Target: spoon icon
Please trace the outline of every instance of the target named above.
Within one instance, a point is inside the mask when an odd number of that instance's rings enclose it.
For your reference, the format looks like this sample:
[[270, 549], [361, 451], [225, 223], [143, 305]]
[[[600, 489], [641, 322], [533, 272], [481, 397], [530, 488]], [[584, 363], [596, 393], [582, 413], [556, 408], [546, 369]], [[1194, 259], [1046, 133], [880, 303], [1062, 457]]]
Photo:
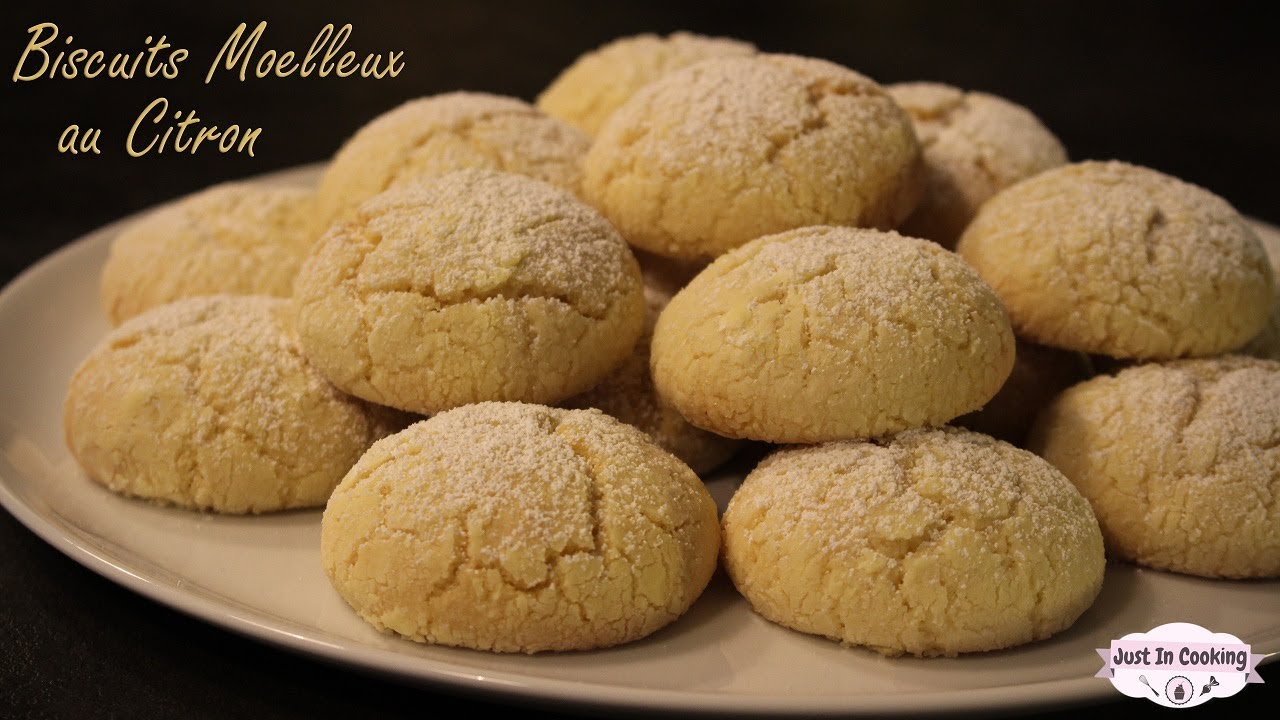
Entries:
[[1139, 675], [1140, 682], [1147, 686], [1153, 693], [1156, 697], [1160, 696], [1158, 692], [1153, 688], [1145, 676], [1146, 675]]

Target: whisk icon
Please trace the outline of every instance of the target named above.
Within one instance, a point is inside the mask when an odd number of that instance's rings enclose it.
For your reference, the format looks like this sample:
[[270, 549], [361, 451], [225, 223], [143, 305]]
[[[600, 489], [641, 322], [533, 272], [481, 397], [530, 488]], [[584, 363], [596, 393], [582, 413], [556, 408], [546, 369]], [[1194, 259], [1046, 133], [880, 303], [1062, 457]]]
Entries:
[[1158, 692], [1151, 685], [1145, 676], [1146, 675], [1139, 675], [1140, 682], [1147, 686], [1157, 698], [1160, 696]]

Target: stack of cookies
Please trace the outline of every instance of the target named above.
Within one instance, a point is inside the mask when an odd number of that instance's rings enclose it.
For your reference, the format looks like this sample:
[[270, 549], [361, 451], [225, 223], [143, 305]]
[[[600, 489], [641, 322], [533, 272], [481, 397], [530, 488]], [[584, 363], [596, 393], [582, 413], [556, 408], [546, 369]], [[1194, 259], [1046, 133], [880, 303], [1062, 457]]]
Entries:
[[[1253, 229], [1220, 198], [1174, 178], [1123, 163], [1069, 163], [1062, 145], [1028, 110], [1000, 98], [922, 82], [888, 87], [825, 60], [761, 53], [747, 43], [682, 34], [621, 39], [577, 60], [533, 104], [480, 93], [451, 93], [408, 102], [362, 127], [333, 158], [314, 192], [238, 184], [216, 187], [142, 218], [117, 239], [103, 275], [103, 304], [116, 328], [73, 377], [66, 408], [67, 441], [90, 477], [118, 492], [193, 509], [246, 514], [323, 505], [321, 559], [338, 593], [371, 625], [419, 641], [506, 652], [590, 649], [636, 640], [677, 619], [698, 598], [719, 563], [759, 615], [785, 626], [890, 654], [952, 655], [1034, 642], [1070, 626], [1093, 602], [1102, 585], [1105, 556], [1213, 578], [1280, 576], [1280, 362], [1226, 353], [1277, 354], [1274, 272]], [[701, 479], [749, 440], [779, 445], [739, 487], [721, 521]]]

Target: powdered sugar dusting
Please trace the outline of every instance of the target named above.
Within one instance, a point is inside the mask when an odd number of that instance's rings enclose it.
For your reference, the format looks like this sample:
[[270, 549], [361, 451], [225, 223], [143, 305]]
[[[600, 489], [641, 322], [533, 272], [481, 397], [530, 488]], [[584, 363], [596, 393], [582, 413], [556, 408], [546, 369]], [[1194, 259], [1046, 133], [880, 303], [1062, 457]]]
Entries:
[[349, 215], [362, 201], [391, 187], [467, 168], [482, 168], [528, 175], [576, 192], [581, 180], [580, 163], [590, 144], [590, 139], [577, 129], [548, 116], [519, 99], [481, 93], [455, 92], [412, 100], [376, 118], [355, 134], [340, 150], [322, 178], [319, 192], [320, 228]]
[[385, 489], [384, 509], [389, 522], [409, 528], [426, 526], [439, 517], [468, 515], [508, 529], [478, 550], [472, 561], [493, 565], [536, 548], [539, 562], [577, 552], [617, 552], [624, 556], [639, 556], [644, 550], [634, 529], [637, 518], [656, 524], [669, 534], [696, 518], [684, 514], [699, 507], [704, 492], [691, 473], [674, 459], [656, 452], [642, 434], [595, 411], [570, 411], [517, 403], [479, 403], [442, 414], [376, 444], [369, 459], [356, 466], [347, 485], [373, 483]]
[[701, 591], [713, 571], [719, 543], [714, 503], [696, 476], [676, 459], [655, 447], [641, 432], [593, 410], [563, 410], [517, 403], [480, 403], [445, 412], [375, 444], [337, 489], [324, 515], [321, 553], [337, 589], [372, 623], [418, 640], [506, 651], [577, 649], [615, 644], [647, 634], [681, 614]]
[[115, 324], [152, 307], [186, 297], [221, 293], [289, 296], [293, 279], [312, 243], [311, 225], [315, 199], [313, 190], [231, 182], [214, 187], [155, 210], [126, 228], [115, 240], [102, 275], [102, 298], [108, 315]]
[[665, 37], [647, 33], [618, 39], [582, 56], [562, 72], [538, 98], [537, 106], [550, 114], [575, 125], [593, 135], [603, 122], [636, 91], [657, 79], [694, 63], [714, 57], [751, 55], [756, 49], [747, 43], [725, 38], [708, 37], [684, 32], [677, 32]]
[[1047, 462], [1007, 444], [967, 430], [912, 430], [879, 442], [842, 442], [779, 451], [762, 462], [748, 477], [725, 512], [726, 565], [732, 579], [758, 612], [790, 627], [893, 654], [944, 655], [1001, 648], [1043, 638], [1071, 624], [1096, 597], [1104, 573], [1102, 535], [1085, 499]]
[[[1051, 525], [1060, 539], [1087, 540], [1098, 528], [1078, 493], [1060, 473], [1032, 454], [983, 435], [953, 428], [942, 429], [909, 431], [879, 442], [847, 442], [781, 451], [763, 461], [748, 481], [753, 487], [741, 500], [765, 512], [777, 512], [778, 521], [768, 531], [782, 536], [807, 535], [833, 557], [867, 549], [897, 561], [941, 540], [942, 536], [956, 528], [1003, 533], [1000, 544], [1015, 554], [1040, 542], [1027, 532], [1040, 523]], [[1036, 525], [1003, 523], [1014, 515], [1035, 516]]]
[[1275, 577], [1280, 571], [1280, 406], [1280, 363], [1241, 356], [1144, 364], [1122, 370], [1114, 376], [1101, 376], [1070, 388], [1043, 412], [1034, 430], [1031, 445], [1075, 483], [1093, 505], [1114, 555], [1153, 567], [1212, 577]]
[[1027, 109], [999, 97], [977, 92], [965, 92], [950, 86], [933, 83], [905, 83], [888, 86], [889, 93], [910, 115], [923, 148], [927, 189], [921, 204], [900, 229], [906, 234], [930, 239], [952, 247], [981, 204], [1001, 189], [1032, 175], [1068, 162], [1066, 151], [1054, 135]]
[[104, 340], [74, 375], [67, 407], [68, 434], [77, 456], [95, 478], [123, 492], [189, 505], [235, 512], [254, 512], [319, 503], [370, 443], [403, 423], [398, 414], [374, 409], [335, 390], [304, 358], [288, 324], [287, 301], [259, 296], [220, 296], [191, 298], [160, 307], [128, 321]]
[[813, 442], [883, 435], [914, 427], [938, 425], [981, 406], [998, 390], [1013, 363], [1014, 341], [1004, 311], [994, 294], [964, 262], [934, 243], [873, 230], [831, 227], [811, 227], [758, 239], [719, 258], [677, 294], [658, 320], [653, 343], [653, 374], [661, 394], [694, 423], [726, 435], [779, 442]]
[[826, 61], [781, 55], [710, 59], [669, 75], [641, 89], [604, 124], [585, 161], [584, 193], [634, 245], [666, 256], [691, 258], [715, 256], [756, 237], [807, 225], [834, 224], [893, 227], [903, 219], [919, 198], [919, 148], [907, 116], [877, 84], [860, 74]]
[[[379, 242], [361, 264], [357, 282], [363, 293], [402, 291], [429, 295], [445, 305], [493, 295], [547, 297], [562, 300], [584, 316], [600, 318], [618, 301], [619, 296], [637, 290], [638, 268], [617, 232], [598, 214], [565, 192], [522, 176], [479, 170], [466, 170], [376, 196], [361, 207], [354, 222]], [[320, 252], [315, 261], [324, 262], [325, 254]]]
[[986, 203], [958, 243], [958, 252], [976, 268], [1006, 302], [1016, 331], [1030, 339], [1053, 346], [1123, 358], [1158, 359], [1219, 354], [1239, 347], [1263, 329], [1275, 284], [1265, 253], [1251, 228], [1227, 202], [1206, 190], [1155, 171], [1123, 163], [1090, 161], [1049, 170], [1005, 189]]

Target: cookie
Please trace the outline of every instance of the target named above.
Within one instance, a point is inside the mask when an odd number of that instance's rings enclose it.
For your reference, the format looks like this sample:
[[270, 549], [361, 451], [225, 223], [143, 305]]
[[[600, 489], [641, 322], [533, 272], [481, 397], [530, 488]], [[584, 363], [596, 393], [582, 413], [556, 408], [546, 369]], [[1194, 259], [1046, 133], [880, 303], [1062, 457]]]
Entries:
[[1045, 638], [1070, 626], [1093, 602], [1101, 587], [1105, 563], [1102, 536], [1087, 502], [1057, 470], [1033, 454], [977, 433], [950, 428], [908, 432], [880, 442], [843, 442], [779, 451], [760, 463], [733, 497], [723, 518], [725, 568], [736, 586], [761, 616], [787, 627], [892, 655], [945, 656], [1006, 648]]
[[1239, 356], [1139, 365], [1110, 376], [1101, 376], [1067, 390], [1040, 415], [1029, 446], [1061, 470], [1092, 503], [1111, 554], [1149, 567], [1208, 577], [1253, 578], [1280, 576], [1280, 383], [1280, 363]]
[[662, 255], [690, 259], [715, 257], [758, 237], [800, 227], [824, 224], [896, 228], [915, 206], [923, 189], [920, 149], [908, 117], [880, 86], [860, 74], [826, 61], [792, 56], [762, 54], [750, 57], [710, 59], [666, 76], [637, 91], [601, 128], [584, 162], [584, 194], [634, 246]]
[[445, 412], [375, 444], [343, 480], [324, 511], [320, 557], [337, 592], [371, 625], [416, 641], [500, 652], [564, 651], [606, 647], [642, 638], [681, 616], [702, 592], [715, 569], [720, 541], [714, 502], [693, 472], [638, 431], [597, 411], [556, 409], [517, 403], [483, 403]]
[[149, 309], [187, 297], [216, 294], [255, 294], [289, 297], [293, 279], [309, 249], [315, 197], [311, 190], [244, 183], [230, 183], [215, 186], [155, 210], [125, 228], [113, 242], [101, 276], [101, 302], [109, 321], [114, 326]]
[[645, 310], [640, 271], [626, 244], [606, 220], [568, 192], [525, 176], [471, 169], [395, 188], [366, 201], [351, 220], [336, 225], [319, 241], [294, 283], [299, 332], [306, 355], [338, 388], [376, 403], [427, 414], [490, 399], [554, 404], [593, 387], [629, 355], [643, 328]]
[[1040, 411], [1059, 393], [1069, 387], [1090, 377], [1092, 372], [1088, 356], [1034, 344], [1019, 339], [1016, 343], [1016, 355], [1011, 373], [997, 394], [981, 409], [957, 418], [954, 424], [992, 436], [1018, 446], [1022, 446], [1031, 427]]
[[606, 119], [637, 91], [646, 85], [677, 70], [710, 58], [752, 55], [756, 50], [751, 44], [726, 38], [709, 37], [683, 32], [677, 32], [664, 37], [649, 33], [617, 39], [580, 57], [554, 80], [537, 99], [537, 107], [551, 116], [562, 120], [593, 136]]
[[187, 508], [228, 513], [255, 513], [323, 505], [334, 487], [372, 442], [404, 425], [401, 416], [342, 395], [306, 362], [288, 325], [288, 301], [269, 297], [220, 295], [186, 299], [145, 312], [109, 334], [71, 378], [64, 414], [66, 441], [74, 457], [92, 479], [119, 493]]
[[363, 201], [389, 188], [462, 169], [477, 168], [524, 174], [577, 193], [581, 180], [581, 164], [590, 144], [590, 138], [570, 125], [550, 117], [519, 99], [481, 93], [455, 92], [412, 100], [370, 121], [343, 145], [325, 171], [319, 188], [317, 221], [313, 226], [317, 236], [338, 220], [349, 218]]
[[999, 294], [1019, 335], [1040, 344], [1118, 358], [1155, 359], [1216, 355], [1240, 347], [1261, 332], [1273, 298], [1273, 279], [1266, 255], [1253, 230], [1230, 205], [1208, 191], [1155, 171], [1118, 162], [1084, 162], [1049, 170], [1000, 192], [983, 206], [958, 243], [957, 250]]
[[784, 443], [809, 443], [877, 436], [926, 425], [938, 425], [983, 406], [1000, 388], [1014, 363], [1014, 339], [1000, 302], [974, 271], [952, 253], [931, 242], [873, 230], [829, 227], [811, 227], [761, 238], [716, 260], [673, 299], [656, 322], [652, 350], [652, 374], [660, 396], [695, 425], [722, 435]]
[[565, 406], [579, 408], [596, 408], [627, 424], [634, 426], [648, 434], [658, 446], [673, 454], [701, 476], [709, 473], [729, 459], [741, 445], [740, 441], [719, 436], [696, 427], [660, 398], [654, 388], [650, 371], [650, 352], [653, 328], [657, 318], [670, 299], [671, 295], [646, 279], [645, 296], [648, 310], [645, 331], [626, 361], [594, 388], [568, 401]]
[[888, 93], [910, 114], [923, 150], [926, 191], [918, 207], [898, 230], [904, 234], [930, 239], [952, 248], [983, 202], [1002, 189], [1045, 170], [1067, 163], [1067, 153], [1057, 138], [1025, 107], [986, 93], [965, 91], [940, 83], [914, 82], [887, 86]]

